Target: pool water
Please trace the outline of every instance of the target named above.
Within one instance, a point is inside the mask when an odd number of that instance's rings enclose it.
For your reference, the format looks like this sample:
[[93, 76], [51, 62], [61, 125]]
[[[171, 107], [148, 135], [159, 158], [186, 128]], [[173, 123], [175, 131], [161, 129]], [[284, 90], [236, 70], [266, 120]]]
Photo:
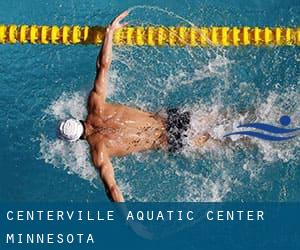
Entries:
[[[70, 145], [56, 138], [56, 127], [58, 120], [72, 116], [83, 119], [86, 114], [86, 98], [92, 86], [95, 73], [95, 61], [100, 47], [92, 46], [82, 46], [0, 45], [0, 83], [1, 91], [0, 106], [1, 141], [0, 160], [1, 165], [0, 190], [0, 201], [103, 201], [107, 199], [99, 178], [91, 163], [86, 142], [78, 142]], [[300, 52], [299, 47], [257, 48], [251, 47], [225, 48], [183, 48], [115, 47], [112, 67], [110, 71], [109, 100], [155, 112], [163, 112], [169, 107], [178, 107], [192, 111], [193, 118], [191, 134], [208, 130], [214, 138], [222, 140], [224, 133], [230, 132], [241, 123], [257, 121], [277, 125], [282, 114], [292, 117], [293, 127], [300, 127], [300, 74], [299, 70]], [[300, 135], [293, 140], [277, 143], [251, 139], [249, 143], [236, 142], [224, 145], [220, 143], [209, 143], [200, 150], [187, 145], [181, 154], [169, 155], [164, 152], [147, 152], [113, 159], [116, 177], [126, 200], [133, 201], [300, 201]], [[88, 0], [79, 2], [70, 0], [42, 1], [33, 0], [23, 1], [12, 0], [0, 2], [0, 23], [33, 24], [54, 24], [105, 25], [120, 12], [128, 8], [133, 9], [128, 19], [131, 25], [173, 25], [284, 26], [299, 26], [300, 1], [237, 1], [148, 1], [104, 1]], [[202, 117], [210, 117], [209, 122], [202, 122]]]

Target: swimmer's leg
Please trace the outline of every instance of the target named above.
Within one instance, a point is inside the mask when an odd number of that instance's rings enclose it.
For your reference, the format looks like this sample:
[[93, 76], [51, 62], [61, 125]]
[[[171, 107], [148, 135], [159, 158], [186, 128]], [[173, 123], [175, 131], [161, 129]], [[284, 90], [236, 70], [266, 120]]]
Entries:
[[194, 146], [199, 147], [205, 146], [204, 145], [211, 137], [209, 133], [205, 133], [203, 134], [198, 135], [192, 140], [194, 145]]
[[[202, 132], [197, 134], [193, 136], [192, 141], [193, 145], [196, 147], [203, 147], [207, 142], [212, 140], [215, 141], [215, 140], [210, 134], [208, 131], [204, 131]], [[203, 127], [207, 127], [208, 124], [215, 124], [217, 119], [216, 118], [214, 115], [209, 115], [211, 116], [205, 116], [200, 118], [196, 118], [196, 124], [199, 124], [196, 126]]]
[[211, 142], [215, 145], [224, 146], [238, 147], [245, 146], [249, 148], [254, 145], [253, 141], [251, 141], [251, 139], [247, 137], [243, 137], [236, 141], [232, 141], [232, 140], [228, 138], [229, 139], [222, 140], [214, 138], [208, 133], [203, 133], [205, 134], [197, 135], [192, 141], [195, 147], [200, 148], [204, 146], [207, 142]]
[[[195, 135], [192, 141], [195, 147], [203, 147], [207, 142], [211, 142], [218, 145], [223, 146], [238, 145], [241, 143], [244, 145], [249, 146], [253, 144], [253, 141], [248, 137], [242, 137], [238, 140], [236, 141], [232, 141], [229, 137], [224, 140], [220, 138], [220, 139], [213, 137], [209, 132], [209, 130], [205, 131], [207, 132], [204, 131], [200, 134]], [[208, 125], [212, 128], [219, 123], [221, 122], [218, 120], [220, 116], [226, 121], [230, 117], [227, 112], [227, 111], [220, 113], [214, 113], [216, 114], [211, 113], [210, 115], [197, 118], [195, 118], [197, 121], [199, 127], [205, 127]], [[250, 122], [255, 121], [257, 118], [256, 112], [254, 108], [251, 108], [251, 109], [240, 111], [239, 114], [246, 117], [247, 121]]]

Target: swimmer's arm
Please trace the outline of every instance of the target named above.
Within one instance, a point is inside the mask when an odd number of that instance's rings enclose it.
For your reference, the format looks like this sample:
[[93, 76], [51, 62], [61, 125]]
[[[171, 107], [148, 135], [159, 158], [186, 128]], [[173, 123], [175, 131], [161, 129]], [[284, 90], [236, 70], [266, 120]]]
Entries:
[[100, 177], [105, 187], [106, 191], [107, 194], [110, 200], [114, 202], [124, 202], [124, 199], [122, 194], [116, 182], [114, 175], [114, 171], [108, 154], [105, 146], [102, 144], [97, 148], [93, 151], [92, 156], [95, 167], [99, 170]]
[[107, 77], [108, 73], [112, 60], [112, 50], [113, 38], [114, 32], [118, 29], [125, 27], [128, 23], [119, 23], [128, 15], [129, 11], [125, 11], [113, 20], [109, 26], [107, 27], [104, 41], [96, 62], [96, 76], [94, 86], [94, 91], [105, 99], [107, 94]]

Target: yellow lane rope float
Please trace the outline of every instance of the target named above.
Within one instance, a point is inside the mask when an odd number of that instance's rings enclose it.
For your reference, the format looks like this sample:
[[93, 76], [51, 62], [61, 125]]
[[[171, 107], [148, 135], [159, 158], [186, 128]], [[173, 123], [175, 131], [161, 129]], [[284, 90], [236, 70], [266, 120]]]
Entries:
[[[153, 26], [145, 27], [138, 26], [136, 27], [127, 27], [115, 32], [114, 37], [114, 44], [119, 45], [154, 46], [189, 46], [193, 47], [198, 46], [243, 46], [247, 45], [260, 46], [300, 46], [300, 27], [276, 27], [272, 28], [266, 27], [261, 28], [259, 27], [182, 27], [184, 26], [174, 27]], [[45, 26], [29, 25], [0, 25], [0, 44], [12, 44], [19, 43], [23, 44], [27, 43], [36, 44], [62, 44], [66, 45], [85, 44], [99, 44], [103, 42], [105, 31], [105, 27], [93, 26], [95, 27], [81, 26]]]

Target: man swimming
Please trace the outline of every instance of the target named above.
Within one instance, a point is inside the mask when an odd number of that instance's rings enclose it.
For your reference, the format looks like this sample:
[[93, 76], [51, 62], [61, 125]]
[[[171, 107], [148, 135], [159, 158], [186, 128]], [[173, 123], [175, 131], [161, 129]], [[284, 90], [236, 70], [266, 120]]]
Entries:
[[[169, 109], [167, 112], [167, 119], [156, 114], [129, 107], [124, 105], [108, 103], [106, 102], [107, 90], [107, 78], [112, 59], [112, 45], [114, 32], [118, 29], [125, 27], [128, 23], [119, 23], [128, 15], [129, 11], [125, 11], [113, 20], [107, 28], [102, 48], [97, 58], [96, 65], [96, 77], [94, 82], [94, 86], [89, 95], [88, 102], [88, 114], [85, 121], [81, 121], [72, 118], [61, 122], [59, 125], [59, 134], [60, 138], [73, 142], [82, 139], [87, 140], [90, 146], [92, 160], [94, 165], [99, 172], [109, 198], [113, 201], [118, 202], [123, 202], [124, 198], [115, 180], [113, 167], [109, 158], [122, 156], [137, 152], [155, 149], [169, 150], [171, 152], [179, 151], [183, 146], [184, 133], [188, 130], [190, 122], [190, 112], [181, 112], [177, 109]], [[209, 134], [202, 134], [195, 137], [194, 141], [195, 145], [200, 146], [204, 144], [209, 138]]]

